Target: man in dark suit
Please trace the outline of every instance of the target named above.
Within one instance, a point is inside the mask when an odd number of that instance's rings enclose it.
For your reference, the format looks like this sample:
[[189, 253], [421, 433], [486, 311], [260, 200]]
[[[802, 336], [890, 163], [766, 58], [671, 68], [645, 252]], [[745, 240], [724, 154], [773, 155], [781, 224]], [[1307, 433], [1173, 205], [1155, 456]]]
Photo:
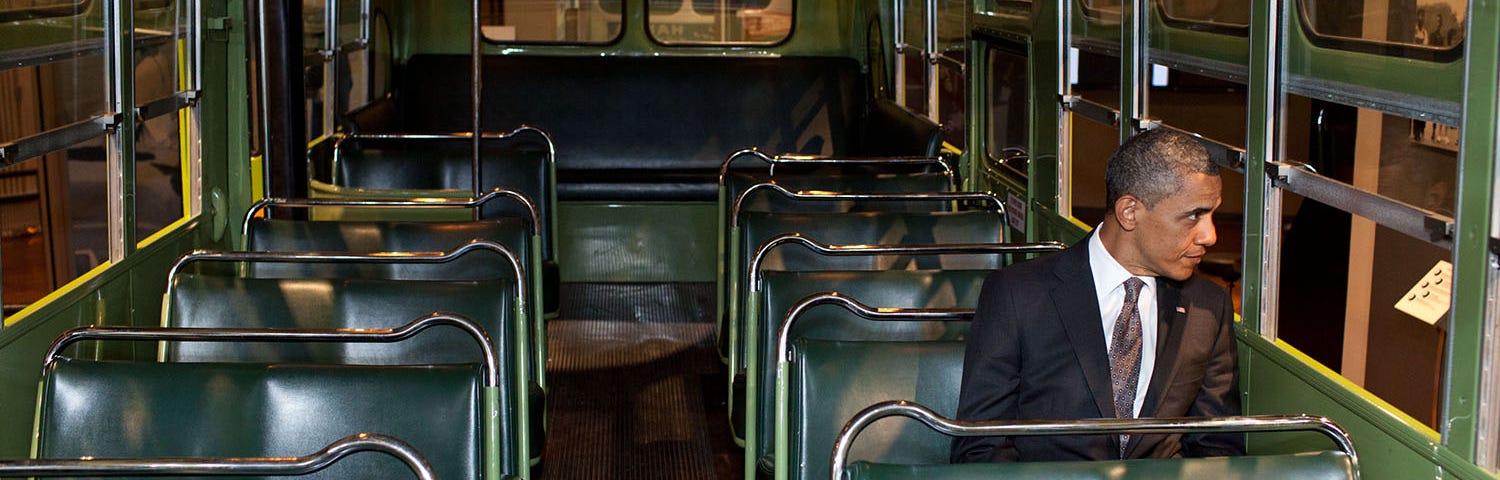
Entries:
[[[1222, 197], [1218, 170], [1201, 144], [1186, 135], [1155, 129], [1135, 136], [1121, 146], [1110, 160], [1106, 175], [1108, 211], [1104, 220], [1086, 239], [1062, 252], [993, 272], [986, 280], [968, 339], [957, 417], [962, 420], [1038, 420], [1240, 415], [1232, 302], [1226, 290], [1194, 274], [1195, 268], [1217, 236], [1211, 218]], [[1244, 450], [1242, 434], [1178, 435], [956, 437], [951, 450], [952, 462], [1085, 460], [1125, 458], [1240, 455]]]

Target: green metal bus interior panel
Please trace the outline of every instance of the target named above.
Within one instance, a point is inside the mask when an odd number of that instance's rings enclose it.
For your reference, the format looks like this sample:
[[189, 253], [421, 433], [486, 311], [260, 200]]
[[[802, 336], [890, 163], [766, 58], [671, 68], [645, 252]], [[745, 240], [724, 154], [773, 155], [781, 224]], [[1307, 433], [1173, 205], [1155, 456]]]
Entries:
[[[1436, 453], [1449, 450], [1437, 442], [1435, 433], [1369, 395], [1350, 390], [1331, 371], [1310, 365], [1311, 360], [1270, 342], [1241, 325], [1236, 329], [1241, 351], [1241, 389], [1245, 397], [1245, 415], [1304, 413], [1329, 417], [1350, 433], [1361, 458], [1361, 477], [1367, 480], [1425, 478], [1444, 478], [1443, 472], [1478, 471], [1472, 463], [1454, 460]], [[1251, 454], [1284, 453], [1314, 445], [1318, 440], [1298, 434], [1279, 434], [1262, 437], [1251, 436], [1248, 447]]]
[[565, 201], [559, 203], [558, 222], [560, 231], [570, 233], [559, 237], [558, 260], [562, 282], [713, 282], [717, 274], [717, 248], [715, 228], [717, 219], [717, 204], [710, 202], [640, 202], [626, 203]]
[[1158, 9], [1153, 8], [1148, 35], [1150, 48], [1194, 58], [1236, 66], [1243, 68], [1248, 64], [1250, 51], [1249, 38], [1221, 33], [1208, 32], [1172, 27], [1163, 22]]

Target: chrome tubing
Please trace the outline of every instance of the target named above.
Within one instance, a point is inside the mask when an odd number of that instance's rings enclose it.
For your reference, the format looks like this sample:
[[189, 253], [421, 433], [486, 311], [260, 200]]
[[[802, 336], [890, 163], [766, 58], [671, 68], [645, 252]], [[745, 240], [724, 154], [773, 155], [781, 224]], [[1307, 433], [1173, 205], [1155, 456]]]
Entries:
[[413, 446], [397, 438], [377, 433], [360, 433], [342, 438], [311, 454], [298, 457], [223, 457], [130, 459], [122, 458], [101, 458], [0, 460], [0, 477], [121, 476], [194, 475], [235, 476], [257, 476], [268, 475], [281, 476], [304, 475], [319, 471], [355, 453], [362, 452], [378, 452], [387, 454], [400, 460], [421, 480], [435, 480], [436, 476], [430, 464]]
[[267, 198], [259, 201], [251, 206], [242, 222], [242, 234], [248, 234], [248, 225], [260, 211], [266, 211], [269, 219], [269, 208], [307, 208], [330, 207], [373, 208], [477, 208], [495, 198], [504, 197], [510, 198], [521, 204], [527, 209], [534, 233], [541, 231], [540, 213], [531, 197], [521, 192], [502, 188], [496, 188], [479, 197], [458, 199], [374, 199], [316, 198], [291, 199], [287, 198]]
[[744, 200], [755, 191], [764, 190], [775, 192], [793, 200], [820, 201], [842, 201], [855, 200], [878, 201], [976, 201], [987, 202], [993, 205], [1003, 218], [1006, 213], [1004, 203], [991, 192], [836, 192], [799, 190], [791, 191], [773, 182], [764, 182], [753, 185], [738, 195], [732, 203], [730, 217], [731, 226], [737, 227]]
[[798, 233], [786, 233], [772, 238], [760, 246], [751, 261], [750, 270], [752, 288], [759, 288], [761, 280], [761, 264], [770, 251], [784, 244], [795, 244], [800, 245], [820, 255], [831, 256], [893, 255], [899, 254], [920, 255], [955, 254], [1021, 254], [1054, 252], [1064, 250], [1067, 246], [1056, 241], [1029, 243], [963, 243], [941, 244], [885, 245], [830, 245], [810, 239]]
[[793, 361], [790, 346], [792, 328], [803, 313], [818, 305], [837, 305], [865, 319], [879, 321], [971, 321], [975, 313], [975, 309], [945, 308], [911, 308], [871, 307], [848, 296], [835, 292], [822, 292], [810, 295], [798, 301], [787, 313], [778, 331], [777, 351], [789, 362]]
[[721, 164], [719, 172], [719, 185], [723, 186], [725, 176], [733, 162], [743, 156], [754, 157], [771, 166], [772, 176], [776, 165], [866, 165], [899, 164], [906, 165], [933, 164], [939, 166], [945, 174], [951, 178], [953, 174], [952, 167], [938, 157], [912, 156], [882, 157], [841, 157], [810, 155], [777, 155], [773, 157], [762, 152], [757, 148], [752, 147], [737, 151], [729, 155]]
[[1312, 415], [1160, 418], [987, 421], [983, 422], [957, 421], [944, 417], [917, 403], [901, 400], [878, 403], [865, 408], [847, 422], [837, 437], [832, 457], [830, 479], [840, 480], [855, 437], [867, 427], [883, 417], [902, 416], [914, 419], [942, 434], [957, 437], [1069, 435], [1085, 434], [1141, 434], [1315, 431], [1331, 439], [1349, 458], [1358, 476], [1358, 460], [1352, 441], [1346, 431], [1329, 419]]
[[169, 271], [167, 292], [169, 296], [176, 283], [176, 277], [187, 264], [197, 262], [331, 263], [418, 264], [428, 264], [447, 263], [473, 251], [489, 251], [500, 255], [507, 259], [516, 274], [516, 290], [517, 302], [527, 302], [527, 276], [520, 258], [511, 250], [494, 242], [475, 239], [447, 252], [375, 252], [371, 253], [221, 251], [195, 250], [181, 256]]
[[478, 343], [484, 356], [485, 384], [490, 387], [499, 386], [499, 357], [485, 330], [474, 321], [461, 315], [436, 312], [418, 318], [400, 327], [385, 329], [312, 329], [290, 328], [197, 328], [163, 327], [91, 326], [70, 329], [57, 338], [49, 348], [44, 365], [49, 366], [61, 356], [62, 350], [73, 343], [86, 340], [228, 342], [266, 342], [289, 343], [303, 342], [324, 343], [392, 343], [406, 340], [425, 330], [438, 326], [451, 326], [464, 331]]

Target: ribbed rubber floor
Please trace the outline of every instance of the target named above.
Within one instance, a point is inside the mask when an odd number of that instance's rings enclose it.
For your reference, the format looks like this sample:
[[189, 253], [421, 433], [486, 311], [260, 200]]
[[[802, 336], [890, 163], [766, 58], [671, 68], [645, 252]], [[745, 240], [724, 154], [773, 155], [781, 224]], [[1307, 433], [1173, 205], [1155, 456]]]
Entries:
[[564, 283], [562, 287], [559, 318], [549, 322], [548, 409], [547, 445], [538, 472], [543, 479], [695, 479], [736, 478], [741, 452], [728, 438], [723, 411], [724, 368], [714, 348], [713, 283], [638, 284]]

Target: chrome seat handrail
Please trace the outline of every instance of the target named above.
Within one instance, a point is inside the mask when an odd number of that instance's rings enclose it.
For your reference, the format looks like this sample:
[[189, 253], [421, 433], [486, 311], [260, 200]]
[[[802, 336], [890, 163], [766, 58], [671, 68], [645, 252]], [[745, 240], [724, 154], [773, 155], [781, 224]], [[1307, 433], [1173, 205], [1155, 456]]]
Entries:
[[783, 245], [790, 244], [800, 245], [820, 255], [831, 256], [914, 255], [965, 254], [1020, 254], [1053, 252], [1063, 250], [1067, 246], [1058, 242], [990, 243], [917, 244], [905, 245], [831, 245], [808, 238], [799, 233], [787, 233], [771, 238], [759, 247], [751, 261], [749, 272], [752, 289], [759, 289], [762, 277], [761, 273], [763, 260], [773, 250]]
[[425, 315], [399, 327], [382, 329], [246, 328], [135, 327], [105, 325], [78, 327], [66, 331], [53, 342], [46, 355], [44, 366], [49, 366], [61, 356], [62, 350], [73, 343], [86, 340], [226, 342], [327, 343], [393, 343], [408, 339], [425, 330], [438, 326], [450, 326], [462, 330], [473, 338], [482, 350], [485, 387], [498, 387], [500, 358], [483, 327], [473, 320], [457, 314], [436, 312]]
[[877, 201], [977, 201], [990, 203], [1004, 220], [1006, 212], [1004, 203], [992, 193], [988, 192], [842, 192], [802, 190], [792, 191], [774, 182], [763, 182], [751, 186], [737, 196], [732, 203], [730, 215], [730, 225], [737, 228], [744, 201], [752, 193], [762, 190], [768, 190], [782, 195], [792, 200], [805, 201], [843, 201], [854, 200]]
[[242, 222], [242, 235], [248, 236], [248, 229], [251, 221], [262, 211], [266, 211], [266, 218], [270, 218], [270, 208], [307, 208], [330, 207], [369, 208], [477, 208], [494, 199], [502, 197], [510, 198], [523, 205], [527, 210], [533, 235], [542, 230], [539, 211], [531, 197], [521, 192], [502, 188], [496, 188], [478, 197], [451, 199], [368, 199], [342, 198], [268, 198], [258, 201], [248, 209]]
[[914, 156], [868, 157], [842, 157], [811, 155], [768, 155], [756, 148], [752, 147], [739, 150], [731, 154], [720, 164], [718, 184], [722, 187], [726, 176], [732, 163], [742, 157], [752, 157], [770, 165], [772, 176], [777, 165], [910, 165], [931, 164], [939, 166], [945, 175], [951, 179], [953, 175], [952, 167], [940, 157]]
[[336, 440], [315, 453], [297, 457], [194, 457], [172, 458], [104, 458], [0, 460], [0, 477], [121, 476], [176, 475], [251, 476], [271, 475], [278, 476], [304, 475], [319, 471], [355, 453], [362, 452], [378, 452], [387, 454], [400, 460], [421, 480], [435, 480], [436, 476], [429, 462], [411, 445], [395, 437], [374, 433], [360, 433]]
[[836, 305], [862, 318], [877, 321], [971, 321], [975, 313], [975, 309], [953, 308], [916, 308], [872, 307], [849, 296], [836, 292], [821, 292], [809, 295], [801, 299], [789, 309], [778, 329], [777, 350], [788, 362], [792, 361], [792, 353], [790, 347], [792, 329], [797, 321], [806, 312], [815, 307], [822, 305]]
[[944, 435], [959, 437], [1072, 435], [1081, 434], [1144, 434], [1315, 431], [1329, 438], [1349, 457], [1356, 480], [1358, 476], [1358, 455], [1347, 432], [1329, 418], [1307, 415], [1206, 417], [1059, 420], [971, 421], [958, 421], [944, 417], [917, 403], [901, 400], [879, 402], [862, 410], [847, 422], [837, 437], [832, 455], [831, 479], [840, 480], [854, 440], [865, 428], [881, 418], [899, 416], [911, 418]]

